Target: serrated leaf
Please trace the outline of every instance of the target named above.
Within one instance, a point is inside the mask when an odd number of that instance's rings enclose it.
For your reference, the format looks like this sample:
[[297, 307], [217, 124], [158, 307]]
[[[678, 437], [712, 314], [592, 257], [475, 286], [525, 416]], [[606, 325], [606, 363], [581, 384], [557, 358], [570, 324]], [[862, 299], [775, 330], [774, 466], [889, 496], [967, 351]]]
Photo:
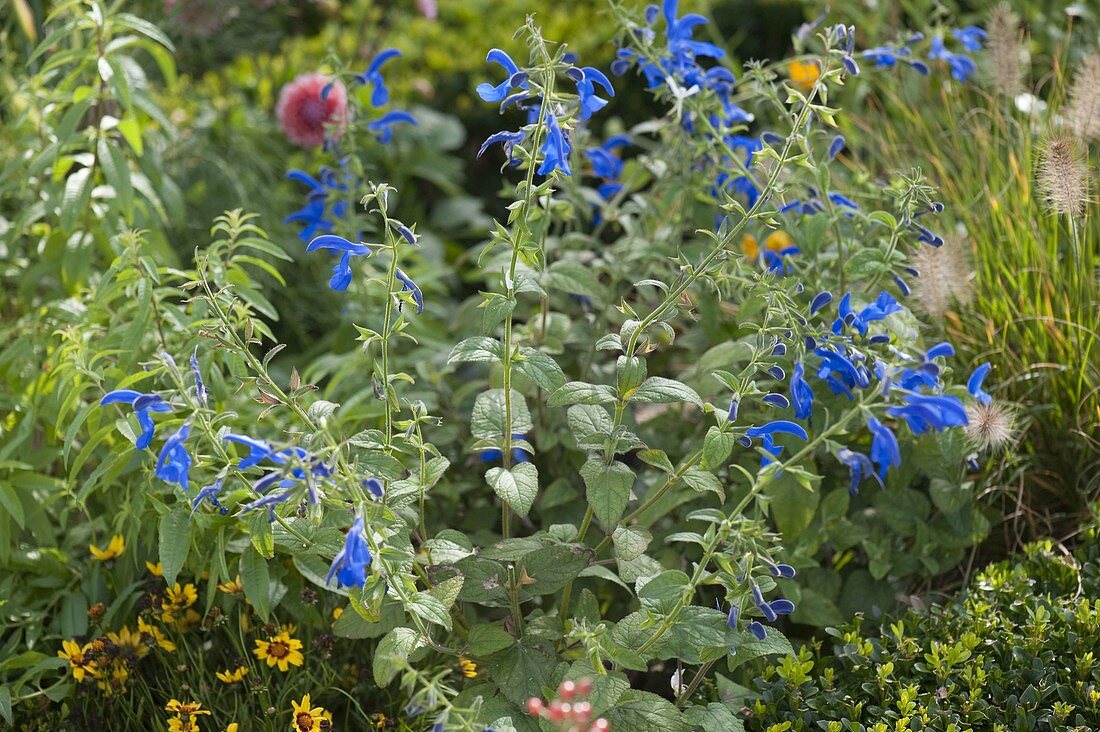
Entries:
[[457, 344], [452, 350], [448, 358], [448, 363], [481, 362], [492, 362], [501, 360], [503, 352], [502, 344], [494, 338], [479, 336], [465, 339]]
[[421, 591], [409, 598], [405, 604], [406, 609], [414, 613], [425, 620], [450, 630], [452, 625], [449, 611], [442, 601], [427, 591]]
[[666, 403], [689, 402], [702, 408], [703, 403], [698, 394], [692, 389], [681, 382], [661, 377], [650, 377], [643, 382], [629, 398], [629, 402], [652, 403]]
[[522, 358], [513, 362], [513, 369], [518, 372], [545, 391], [551, 392], [561, 387], [565, 382], [565, 375], [561, 368], [552, 357], [533, 348], [524, 347], [519, 350]]
[[[471, 431], [474, 437], [480, 439], [499, 439], [504, 435], [505, 425], [505, 402], [503, 389], [492, 389], [477, 395], [471, 416]], [[510, 430], [512, 434], [521, 434], [529, 432], [533, 425], [528, 408], [522, 395], [517, 390], [512, 390], [510, 399], [511, 409], [511, 426]]]
[[425, 639], [420, 636], [418, 632], [410, 628], [398, 627], [389, 632], [379, 643], [374, 655], [372, 667], [375, 683], [380, 687], [385, 687], [396, 677], [415, 650], [426, 645]]
[[473, 626], [470, 630], [468, 641], [469, 654], [476, 657], [485, 657], [512, 647], [516, 643], [516, 639], [501, 626], [497, 624], [481, 624]]
[[593, 405], [614, 403], [617, 397], [614, 389], [610, 386], [590, 384], [584, 382], [574, 381], [565, 384], [551, 394], [547, 402], [549, 406], [558, 406], [578, 404]]
[[651, 693], [632, 689], [623, 694], [614, 708], [606, 714], [612, 730], [628, 730], [632, 732], [686, 732], [689, 728], [683, 717], [675, 705], [663, 698]]
[[643, 555], [649, 544], [652, 540], [652, 536], [648, 530], [640, 527], [619, 527], [612, 534], [613, 544], [617, 558], [626, 561], [631, 561]]
[[614, 461], [609, 465], [599, 458], [591, 458], [581, 467], [580, 474], [586, 485], [586, 499], [603, 526], [612, 527], [622, 515], [629, 501], [630, 491], [636, 476], [629, 467], [618, 461]]
[[527, 516], [538, 492], [538, 475], [537, 470], [531, 462], [517, 464], [510, 469], [500, 468], [493, 468], [488, 471], [485, 476], [488, 483], [502, 500], [508, 502], [512, 509], [523, 518]]

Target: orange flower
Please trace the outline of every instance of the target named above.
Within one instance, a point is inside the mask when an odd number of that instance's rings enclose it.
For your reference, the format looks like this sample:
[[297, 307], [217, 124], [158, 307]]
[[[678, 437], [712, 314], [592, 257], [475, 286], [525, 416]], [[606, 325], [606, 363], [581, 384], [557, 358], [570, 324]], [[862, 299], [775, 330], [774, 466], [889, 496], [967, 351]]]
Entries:
[[788, 69], [790, 78], [793, 84], [805, 92], [811, 91], [818, 80], [820, 76], [821, 72], [819, 65], [815, 62], [808, 62], [792, 61], [789, 65]]

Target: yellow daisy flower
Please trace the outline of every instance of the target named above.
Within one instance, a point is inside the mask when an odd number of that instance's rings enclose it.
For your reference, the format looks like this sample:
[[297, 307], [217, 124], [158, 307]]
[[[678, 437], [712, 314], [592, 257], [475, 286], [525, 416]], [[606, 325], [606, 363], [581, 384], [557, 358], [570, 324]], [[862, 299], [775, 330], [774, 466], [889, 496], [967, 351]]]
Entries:
[[181, 587], [180, 583], [176, 582], [174, 585], [166, 590], [166, 596], [162, 603], [162, 608], [166, 611], [178, 611], [191, 607], [197, 600], [197, 589], [193, 584], [187, 583]]
[[459, 667], [463, 676], [467, 678], [474, 678], [478, 675], [477, 668], [477, 664], [464, 656], [459, 656]]
[[119, 632], [107, 632], [106, 638], [110, 641], [122, 651], [124, 656], [126, 652], [131, 652], [138, 658], [142, 658], [149, 654], [150, 647], [145, 643], [140, 630], [136, 631], [131, 631], [128, 627], [124, 626]]
[[312, 707], [309, 693], [305, 694], [300, 703], [292, 701], [294, 717], [292, 727], [295, 732], [319, 732], [322, 728], [322, 722], [328, 721], [328, 728], [331, 728], [332, 714], [321, 707]]
[[115, 535], [110, 538], [108, 545], [105, 549], [100, 549], [94, 545], [89, 545], [89, 551], [94, 558], [100, 561], [109, 561], [121, 556], [125, 550], [125, 544], [123, 535]]
[[188, 717], [188, 718], [175, 717], [168, 720], [168, 732], [200, 732], [200, 728], [196, 719]]
[[280, 671], [287, 672], [289, 665], [300, 666], [304, 663], [304, 657], [301, 651], [302, 642], [293, 638], [286, 632], [282, 632], [265, 640], [255, 640], [256, 647], [252, 651], [259, 660], [266, 660], [269, 667], [278, 667]]
[[224, 683], [227, 684], [234, 684], [242, 681], [245, 676], [249, 673], [249, 668], [241, 666], [235, 669], [231, 669], [221, 672], [216, 672], [216, 677]]
[[182, 716], [211, 715], [210, 711], [202, 709], [201, 703], [195, 701], [187, 702], [181, 702], [173, 698], [164, 706], [166, 711]]
[[235, 721], [226, 727], [225, 732], [238, 732], [239, 725]]
[[792, 61], [788, 68], [789, 75], [793, 84], [805, 92], [811, 91], [820, 76], [821, 72], [819, 65], [814, 62], [808, 62]]
[[163, 567], [161, 562], [153, 563], [146, 560], [145, 565], [150, 574], [157, 577], [163, 577]]
[[244, 592], [242, 583], [239, 574], [233, 581], [217, 584], [218, 589], [224, 593], [236, 596], [243, 596]]
[[332, 610], [332, 617], [334, 621], [339, 619], [342, 615], [345, 609], [341, 607], [337, 607]]
[[62, 649], [56, 655], [69, 661], [74, 679], [78, 682], [83, 682], [86, 677], [97, 677], [98, 669], [94, 661], [88, 660], [85, 656], [91, 645], [90, 643], [82, 646], [71, 640], [64, 640], [62, 644]]
[[175, 643], [166, 637], [161, 629], [147, 622], [142, 618], [138, 618], [138, 632], [144, 635], [150, 636], [161, 649], [170, 652], [176, 651], [177, 647]]

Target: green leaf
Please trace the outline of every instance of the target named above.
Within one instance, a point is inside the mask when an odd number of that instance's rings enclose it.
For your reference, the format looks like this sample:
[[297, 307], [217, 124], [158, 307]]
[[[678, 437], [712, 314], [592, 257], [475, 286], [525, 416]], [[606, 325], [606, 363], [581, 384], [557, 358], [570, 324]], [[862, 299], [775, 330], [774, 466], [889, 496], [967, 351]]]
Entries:
[[452, 350], [447, 363], [480, 362], [491, 362], [500, 361], [503, 353], [502, 343], [493, 338], [479, 336], [465, 339], [457, 344]]
[[969, 504], [972, 494], [970, 488], [972, 484], [968, 483], [961, 484], [939, 478], [933, 478], [930, 483], [929, 494], [936, 507], [946, 514], [954, 514], [961, 510]]
[[18, 495], [11, 485], [6, 482], [0, 482], [0, 504], [14, 520], [21, 530], [25, 527], [25, 516], [22, 504]]
[[520, 351], [520, 358], [513, 361], [513, 369], [545, 391], [551, 392], [561, 387], [565, 382], [565, 374], [555, 360], [548, 355], [530, 347], [522, 347]]
[[10, 689], [6, 684], [0, 687], [0, 717], [9, 725], [13, 725], [14, 721], [12, 707], [12, 695]]
[[562, 261], [557, 261], [548, 268], [545, 279], [546, 287], [572, 294], [585, 296], [602, 303], [607, 291], [591, 268], [577, 263]]
[[426, 645], [425, 639], [416, 631], [410, 628], [398, 627], [389, 632], [379, 643], [373, 658], [373, 674], [376, 684], [380, 687], [385, 687], [398, 675], [414, 651]]
[[470, 655], [480, 658], [488, 656], [512, 647], [516, 643], [516, 639], [501, 626], [497, 624], [480, 624], [471, 627], [468, 639], [468, 648]]
[[558, 593], [588, 565], [591, 557], [591, 551], [572, 546], [554, 545], [537, 550], [527, 554], [518, 563], [518, 570], [523, 581], [527, 583], [522, 586], [520, 592], [520, 600], [525, 601], [533, 597]]
[[614, 426], [611, 418], [605, 409], [596, 405], [587, 405], [579, 404], [569, 408], [567, 412], [567, 421], [575, 439], [580, 443], [596, 435], [609, 435]]
[[608, 466], [601, 458], [592, 457], [581, 467], [580, 474], [586, 485], [586, 498], [600, 522], [607, 527], [614, 526], [622, 515], [629, 501], [630, 490], [635, 480], [635, 473], [622, 462], [614, 461]]
[[190, 526], [189, 513], [183, 505], [177, 505], [161, 517], [159, 527], [159, 557], [163, 567], [164, 578], [169, 586], [174, 584], [186, 561], [190, 547], [189, 532]]
[[684, 482], [694, 490], [698, 492], [712, 492], [717, 494], [724, 503], [725, 497], [725, 492], [719, 480], [713, 473], [696, 467], [693, 467], [684, 472], [683, 478]]
[[260, 619], [267, 622], [271, 609], [270, 595], [271, 591], [271, 583], [267, 561], [250, 544], [241, 555], [239, 569], [242, 586], [246, 596], [252, 604]]
[[248, 523], [250, 540], [252, 545], [261, 556], [267, 559], [274, 558], [274, 538], [272, 524], [268, 519], [265, 511], [258, 511], [248, 518]]
[[652, 540], [652, 536], [648, 530], [638, 527], [619, 527], [613, 532], [612, 539], [617, 558], [626, 561], [631, 561], [643, 555], [649, 544]]
[[623, 694], [614, 708], [606, 714], [612, 730], [628, 730], [632, 732], [687, 732], [689, 726], [675, 705], [663, 698], [651, 693], [632, 689]]
[[649, 377], [641, 385], [629, 398], [629, 402], [658, 403], [690, 402], [702, 408], [703, 403], [701, 398], [694, 390], [681, 382], [661, 377]]
[[531, 696], [541, 696], [544, 688], [549, 687], [551, 678], [557, 666], [557, 659], [553, 651], [553, 645], [548, 643], [544, 644], [526, 636], [511, 647], [493, 656], [489, 663], [492, 669], [492, 676], [502, 694], [517, 706], [522, 705]]
[[66, 180], [64, 192], [61, 203], [60, 220], [61, 227], [64, 232], [70, 232], [75, 229], [78, 217], [83, 214], [89, 203], [92, 186], [92, 169], [86, 167], [78, 170], [70, 175]]
[[716, 702], [712, 702], [704, 706], [697, 705], [687, 708], [684, 713], [688, 724], [703, 730], [721, 730], [725, 732], [744, 732], [745, 727], [743, 721], [732, 713], [730, 709], [723, 704]]
[[533, 463], [526, 462], [517, 464], [510, 469], [499, 468], [493, 468], [488, 471], [485, 476], [488, 483], [502, 500], [508, 502], [513, 510], [522, 517], [527, 517], [538, 491], [538, 473]]
[[[505, 434], [505, 395], [503, 389], [493, 389], [480, 393], [475, 401], [471, 417], [471, 431], [474, 437], [480, 439], [499, 439]], [[510, 432], [514, 434], [530, 432], [533, 425], [529, 411], [522, 394], [512, 389], [510, 398], [511, 414]]]
[[119, 122], [118, 128], [123, 137], [139, 157], [143, 155], [143, 146], [140, 121], [133, 117], [126, 117]]
[[583, 382], [573, 381], [565, 384], [551, 394], [547, 401], [549, 406], [558, 406], [578, 404], [593, 405], [614, 403], [617, 399], [615, 391], [611, 386], [590, 384]]
[[702, 460], [702, 466], [709, 471], [719, 468], [728, 459], [735, 441], [734, 435], [727, 433], [723, 433], [717, 426], [712, 426], [705, 437], [704, 442]]
[[639, 357], [633, 357], [619, 356], [616, 363], [616, 377], [618, 393], [624, 399], [641, 386], [646, 377], [647, 369], [645, 360]]
[[766, 636], [762, 641], [748, 631], [742, 631], [738, 637], [731, 645], [734, 650], [728, 661], [728, 667], [731, 671], [751, 660], [770, 655], [794, 655], [794, 650], [790, 643], [782, 633], [772, 627], [768, 627]]
[[450, 630], [452, 625], [451, 618], [447, 606], [439, 599], [427, 591], [421, 591], [412, 596], [405, 605], [407, 609], [425, 620]]
[[789, 470], [768, 483], [763, 490], [770, 499], [769, 509], [776, 524], [787, 540], [793, 540], [810, 525], [820, 499], [820, 493], [815, 490], [807, 490]]

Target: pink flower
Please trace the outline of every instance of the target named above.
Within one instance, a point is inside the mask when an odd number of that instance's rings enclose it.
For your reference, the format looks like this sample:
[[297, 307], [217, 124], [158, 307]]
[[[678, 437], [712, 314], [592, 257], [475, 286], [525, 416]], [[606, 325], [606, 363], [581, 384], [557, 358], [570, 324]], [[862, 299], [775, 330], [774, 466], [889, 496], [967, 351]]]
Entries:
[[318, 73], [301, 74], [281, 90], [276, 108], [276, 113], [283, 131], [291, 141], [304, 147], [317, 147], [324, 144], [326, 132], [326, 123], [339, 125], [334, 129], [330, 127], [329, 134], [336, 139], [342, 132], [347, 110], [347, 96], [345, 87], [338, 81], [334, 82], [326, 98], [322, 100], [322, 91], [329, 82], [328, 77]]

